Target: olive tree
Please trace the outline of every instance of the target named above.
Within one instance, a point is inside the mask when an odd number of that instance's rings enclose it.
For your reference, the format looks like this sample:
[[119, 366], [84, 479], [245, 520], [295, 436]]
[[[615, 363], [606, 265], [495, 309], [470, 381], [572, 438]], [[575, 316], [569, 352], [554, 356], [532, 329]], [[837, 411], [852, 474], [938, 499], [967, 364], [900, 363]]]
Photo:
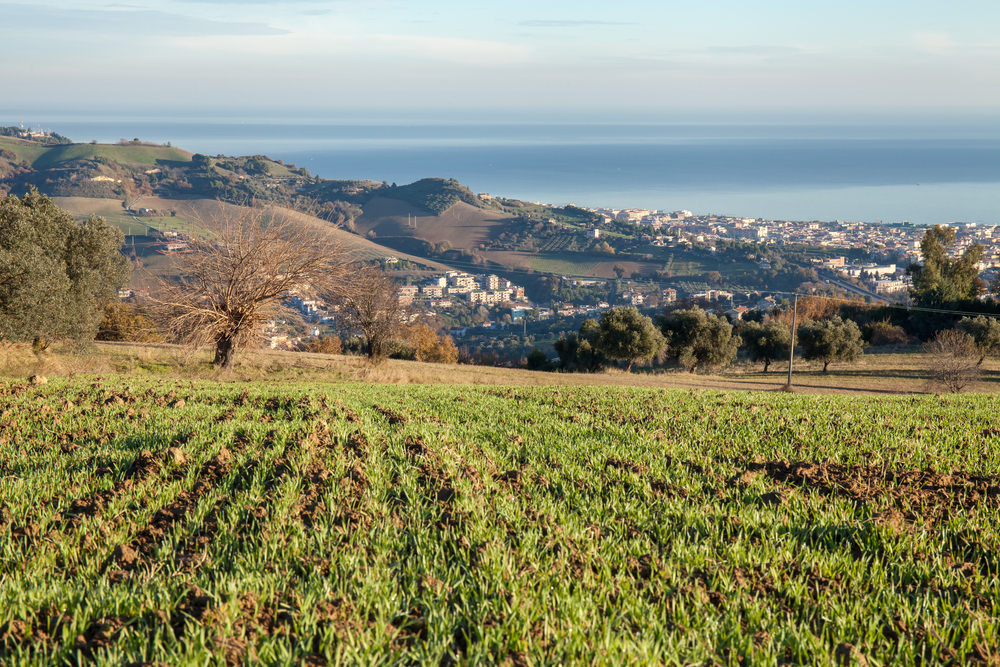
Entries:
[[650, 360], [663, 350], [666, 344], [663, 336], [648, 316], [643, 315], [634, 307], [621, 307], [605, 311], [599, 321], [600, 335], [600, 351], [609, 359], [627, 362], [627, 370], [630, 370], [635, 361]]
[[700, 367], [721, 367], [732, 363], [742, 342], [740, 336], [733, 334], [733, 328], [727, 319], [694, 307], [695, 308], [675, 310], [660, 317], [658, 322], [669, 347], [669, 355], [693, 374]]
[[48, 198], [33, 190], [21, 197], [10, 195], [0, 198], [0, 340], [15, 342], [33, 342], [37, 348], [44, 348], [50, 339], [94, 340], [102, 320], [104, 305], [118, 299], [117, 292], [128, 279], [128, 264], [120, 252], [124, 238], [120, 230], [109, 225], [101, 218], [93, 217], [79, 223], [69, 214], [60, 209]]
[[854, 362], [863, 355], [863, 342], [860, 329], [853, 320], [844, 320], [837, 316], [822, 320], [805, 322], [799, 329], [797, 334], [798, 342], [802, 345], [804, 359], [823, 361], [823, 373], [827, 372], [830, 362]]
[[740, 336], [751, 360], [764, 363], [764, 372], [767, 372], [771, 363], [778, 359], [787, 356], [791, 337], [790, 328], [778, 320], [769, 319], [764, 323], [750, 321], [744, 324], [740, 330]]

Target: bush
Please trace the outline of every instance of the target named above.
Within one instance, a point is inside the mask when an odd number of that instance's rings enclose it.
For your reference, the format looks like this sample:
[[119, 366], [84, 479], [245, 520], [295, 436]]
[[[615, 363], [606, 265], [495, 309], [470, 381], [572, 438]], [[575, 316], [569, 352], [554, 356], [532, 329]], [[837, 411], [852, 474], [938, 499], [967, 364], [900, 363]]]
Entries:
[[95, 340], [108, 341], [133, 342], [163, 342], [163, 337], [156, 328], [152, 320], [137, 309], [120, 301], [107, 301], [102, 308], [102, 318]]
[[409, 328], [406, 335], [407, 341], [414, 349], [414, 358], [418, 361], [434, 363], [458, 363], [458, 350], [452, 338], [444, 334], [439, 334], [426, 324], [419, 324]]
[[958, 329], [940, 330], [934, 339], [924, 344], [923, 350], [932, 357], [931, 374], [931, 382], [938, 387], [942, 387], [950, 392], [957, 393], [980, 378], [978, 360], [980, 352], [972, 336]]
[[332, 354], [342, 354], [343, 350], [343, 344], [341, 338], [336, 335], [327, 335], [314, 338], [306, 342], [303, 347], [303, 351], [315, 353]]
[[995, 317], [981, 315], [974, 318], [966, 317], [959, 321], [957, 328], [971, 336], [978, 351], [978, 359], [977, 366], [980, 366], [986, 357], [1000, 355], [1000, 321]]
[[587, 319], [581, 325], [578, 334], [571, 334], [555, 341], [554, 346], [559, 358], [558, 364], [561, 369], [569, 371], [588, 372], [595, 372], [601, 369], [607, 361], [601, 351], [601, 329], [597, 321], [593, 319]]
[[866, 338], [869, 344], [873, 346], [894, 345], [909, 344], [909, 337], [903, 327], [898, 325], [894, 325], [887, 319], [865, 325], [866, 334]]
[[541, 371], [551, 369], [551, 363], [545, 352], [538, 348], [534, 348], [528, 355], [526, 361], [526, 368], [530, 370]]

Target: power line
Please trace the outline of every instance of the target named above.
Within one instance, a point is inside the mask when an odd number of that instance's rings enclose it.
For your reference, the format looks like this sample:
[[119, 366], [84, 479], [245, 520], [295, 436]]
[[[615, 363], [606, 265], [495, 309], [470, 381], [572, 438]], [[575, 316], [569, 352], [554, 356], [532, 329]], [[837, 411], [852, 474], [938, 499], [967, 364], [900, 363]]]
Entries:
[[[938, 314], [961, 315], [983, 315], [991, 317], [1000, 317], [1000, 313], [981, 312], [952, 309], [943, 309], [892, 303], [884, 300], [883, 302], [876, 307], [904, 310], [908, 312], [924, 312]], [[865, 304], [856, 300], [830, 296], [813, 294], [805, 294], [797, 292], [792, 292], [776, 290], [760, 290], [758, 291], [774, 294], [779, 294], [793, 297], [812, 298], [817, 298], [840, 302], [852, 305], [871, 305], [876, 308], [875, 304]]]

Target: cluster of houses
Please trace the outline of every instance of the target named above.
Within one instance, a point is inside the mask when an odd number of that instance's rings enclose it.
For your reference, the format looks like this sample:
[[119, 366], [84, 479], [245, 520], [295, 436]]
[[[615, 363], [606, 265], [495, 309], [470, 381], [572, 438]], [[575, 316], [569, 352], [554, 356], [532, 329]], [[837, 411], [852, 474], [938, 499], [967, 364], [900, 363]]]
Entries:
[[456, 271], [451, 271], [431, 278], [419, 285], [404, 285], [399, 288], [400, 302], [407, 306], [418, 302], [432, 308], [449, 308], [459, 303], [489, 306], [527, 302], [524, 288], [494, 274], [475, 275]]
[[166, 255], [191, 252], [190, 246], [184, 235], [175, 230], [169, 230], [150, 229], [150, 235], [158, 242], [151, 247], [158, 253]]
[[[586, 209], [599, 215], [604, 223], [627, 222], [657, 230], [668, 228], [670, 233], [656, 237], [656, 244], [667, 244], [670, 238], [686, 237], [696, 242], [708, 242], [714, 239], [736, 239], [760, 242], [775, 242], [781, 244], [798, 244], [830, 248], [861, 249], [875, 253], [894, 254], [903, 265], [920, 259], [920, 242], [927, 230], [924, 225], [833, 221], [784, 221], [730, 216], [694, 215], [689, 211], [667, 211], [634, 208], [626, 209], [592, 208]], [[955, 230], [957, 239], [952, 252], [959, 255], [973, 243], [981, 243], [986, 250], [983, 262], [983, 269], [1000, 269], [1000, 226], [979, 224], [972, 222], [954, 222], [947, 225]], [[600, 229], [588, 232], [592, 237], [596, 231], [599, 237]]]

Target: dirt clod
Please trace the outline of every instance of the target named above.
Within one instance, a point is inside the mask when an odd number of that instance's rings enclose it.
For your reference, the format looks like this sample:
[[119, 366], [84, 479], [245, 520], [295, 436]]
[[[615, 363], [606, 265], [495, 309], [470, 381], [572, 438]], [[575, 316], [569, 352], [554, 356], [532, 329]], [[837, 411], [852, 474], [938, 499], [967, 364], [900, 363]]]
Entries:
[[168, 447], [165, 452], [165, 460], [179, 466], [184, 465], [187, 461], [187, 456], [179, 447]]
[[130, 567], [134, 565], [138, 559], [139, 555], [135, 549], [128, 545], [117, 545], [113, 553], [113, 560], [122, 567]]

